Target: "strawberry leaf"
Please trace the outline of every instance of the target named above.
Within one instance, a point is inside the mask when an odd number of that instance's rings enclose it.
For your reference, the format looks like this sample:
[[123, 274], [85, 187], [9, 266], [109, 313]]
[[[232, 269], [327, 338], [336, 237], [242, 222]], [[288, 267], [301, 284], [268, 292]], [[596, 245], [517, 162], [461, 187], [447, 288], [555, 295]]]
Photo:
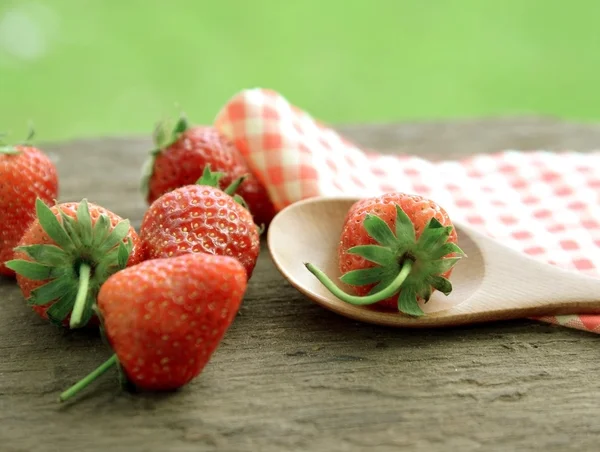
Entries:
[[346, 284], [357, 286], [372, 284], [380, 281], [384, 277], [386, 273], [386, 269], [383, 267], [374, 267], [370, 268], [355, 270], [346, 273], [339, 279]]
[[452, 227], [443, 227], [437, 219], [432, 218], [425, 227], [417, 243], [417, 247], [422, 251], [430, 251], [434, 248], [437, 248], [443, 244], [446, 243], [452, 231]]
[[31, 296], [28, 303], [35, 305], [43, 305], [56, 300], [62, 296], [70, 287], [69, 280], [66, 278], [57, 278], [35, 289], [31, 292]]
[[446, 295], [450, 294], [452, 291], [452, 286], [451, 282], [447, 279], [438, 275], [429, 277], [428, 281], [435, 289], [441, 292]]
[[29, 129], [28, 134], [26, 138], [23, 143], [25, 145], [30, 145], [36, 133], [35, 130], [33, 123], [30, 123], [29, 125]]
[[351, 248], [346, 251], [350, 254], [357, 255], [377, 264], [384, 265], [384, 266], [389, 265], [395, 262], [396, 255], [389, 249], [382, 246], [376, 245], [360, 245]]
[[368, 234], [381, 245], [392, 248], [396, 247], [397, 242], [396, 238], [387, 224], [387, 223], [377, 216], [366, 214], [363, 225]]
[[372, 288], [369, 292], [369, 295], [377, 293], [389, 286], [393, 281], [394, 280], [396, 275], [397, 275], [397, 272], [393, 272], [389, 271], [391, 272], [386, 272], [378, 284]]
[[180, 118], [176, 121], [169, 119], [159, 122], [154, 129], [153, 136], [155, 147], [149, 154], [149, 156], [143, 164], [141, 181], [140, 182], [140, 190], [144, 196], [148, 196], [149, 190], [149, 186], [154, 170], [154, 166], [157, 157], [164, 149], [178, 141], [183, 133], [188, 129], [189, 125], [185, 115], [181, 114]]
[[227, 187], [223, 190], [226, 193], [231, 196], [233, 196], [237, 190], [247, 177], [248, 176], [244, 175], [236, 179]]
[[130, 255], [131, 241], [129, 241], [129, 250], [128, 247], [122, 242], [120, 242], [118, 249], [118, 254], [117, 258], [118, 262], [118, 267], [123, 270], [126, 266]]
[[98, 218], [96, 222], [93, 227], [92, 236], [92, 240], [91, 247], [94, 248], [98, 247], [106, 238], [110, 231], [110, 221], [106, 215], [102, 213]]
[[15, 248], [15, 251], [22, 251], [39, 264], [54, 266], [58, 266], [66, 264], [68, 262], [69, 258], [68, 254], [58, 247], [54, 245], [48, 245], [34, 244], [36, 245], [23, 246]]
[[433, 261], [427, 264], [427, 269], [430, 274], [437, 275], [445, 273], [453, 267], [461, 258], [444, 258], [437, 260]]
[[107, 252], [114, 247], [120, 242], [124, 240], [127, 235], [128, 235], [130, 227], [130, 222], [127, 220], [122, 220], [117, 224], [108, 236], [104, 241], [98, 248], [98, 252]]
[[450, 254], [458, 254], [464, 256], [464, 252], [459, 246], [451, 242], [449, 242], [444, 244], [435, 250], [431, 255], [431, 259], [439, 259], [446, 256]]
[[189, 125], [188, 124], [187, 118], [183, 115], [182, 114], [176, 123], [173, 132], [173, 136], [175, 137], [179, 137], [179, 135], [186, 131]]
[[17, 147], [13, 146], [0, 146], [0, 154], [9, 155], [15, 155], [20, 153], [20, 152]]
[[411, 286], [406, 286], [402, 288], [402, 289], [398, 298], [398, 302], [399, 310], [404, 313], [412, 316], [419, 317], [423, 316], [424, 313], [418, 304], [415, 289]]
[[82, 247], [82, 242], [81, 240], [79, 228], [75, 219], [67, 214], [63, 211], [59, 209], [62, 220], [62, 225], [64, 229], [67, 233], [69, 237], [72, 241], [76, 249]]
[[41, 226], [51, 239], [60, 247], [65, 250], [72, 250], [74, 246], [73, 242], [50, 208], [39, 198], [36, 201], [36, 213]]
[[425, 301], [426, 304], [430, 299], [433, 291], [433, 287], [429, 284], [424, 284], [423, 287], [422, 291], [417, 294]]
[[395, 225], [397, 240], [401, 246], [406, 246], [415, 242], [415, 231], [414, 226], [412, 222], [405, 212], [403, 211], [399, 205], [396, 205], [396, 225]]
[[79, 227], [79, 231], [83, 247], [91, 248], [92, 240], [92, 222], [88, 206], [87, 200], [83, 199], [78, 205], [77, 212], [77, 219], [76, 221]]
[[247, 204], [243, 198], [240, 195], [236, 194], [232, 196], [235, 202], [236, 202], [248, 210], [249, 208]]
[[196, 181], [196, 185], [203, 185], [212, 187], [217, 188], [219, 187], [219, 183], [221, 179], [224, 175], [222, 172], [212, 172], [210, 168], [210, 163], [204, 167], [202, 176]]
[[34, 262], [23, 260], [18, 259], [5, 262], [6, 267], [14, 271], [18, 274], [26, 278], [36, 281], [42, 281], [50, 278], [53, 272], [53, 267]]
[[175, 122], [171, 117], [158, 123], [154, 131], [153, 136], [156, 147], [154, 153], [158, 154], [163, 149], [171, 145], [177, 141], [184, 132], [188, 129], [189, 125], [185, 115], [182, 114]]
[[76, 291], [68, 291], [59, 299], [53, 304], [49, 308], [46, 313], [50, 321], [59, 327], [62, 323], [70, 313], [73, 307], [74, 300], [76, 295]]

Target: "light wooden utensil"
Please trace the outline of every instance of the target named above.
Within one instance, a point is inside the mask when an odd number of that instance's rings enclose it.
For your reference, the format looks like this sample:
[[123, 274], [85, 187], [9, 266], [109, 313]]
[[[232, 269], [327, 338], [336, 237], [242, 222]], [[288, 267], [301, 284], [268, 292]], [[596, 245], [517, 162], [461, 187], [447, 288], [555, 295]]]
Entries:
[[340, 275], [337, 263], [337, 248], [345, 214], [357, 198], [311, 198], [293, 204], [279, 212], [271, 223], [268, 232], [268, 247], [276, 267], [289, 282], [302, 293], [325, 308], [352, 319], [375, 324], [399, 327], [438, 327], [549, 315], [600, 313], [600, 280], [543, 263], [511, 249], [462, 224], [455, 224], [458, 236], [458, 243], [467, 256], [457, 263], [451, 277], [453, 291], [448, 297], [436, 291], [428, 302], [419, 304], [426, 314], [416, 319], [398, 312], [381, 312], [372, 307], [350, 305], [331, 294], [305, 266], [307, 262], [314, 264], [327, 274], [340, 288], [349, 293], [354, 293], [338, 279]]

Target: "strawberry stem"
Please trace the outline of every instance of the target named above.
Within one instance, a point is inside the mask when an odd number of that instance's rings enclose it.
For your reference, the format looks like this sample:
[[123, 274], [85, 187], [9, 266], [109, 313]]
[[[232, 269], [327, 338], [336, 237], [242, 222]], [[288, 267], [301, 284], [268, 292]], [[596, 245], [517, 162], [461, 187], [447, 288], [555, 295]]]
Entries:
[[317, 278], [331, 293], [343, 301], [355, 305], [369, 305], [383, 300], [394, 295], [399, 291], [412, 269], [412, 260], [406, 259], [403, 264], [401, 270], [393, 281], [387, 286], [378, 292], [364, 296], [356, 296], [348, 294], [341, 290], [335, 283], [313, 264], [305, 263], [306, 268], [317, 277]]
[[70, 319], [70, 328], [79, 328], [81, 325], [82, 316], [86, 306], [86, 301], [88, 297], [88, 292], [91, 269], [90, 265], [82, 262], [79, 268], [79, 287]]
[[108, 370], [117, 363], [117, 355], [113, 354], [110, 358], [97, 368], [85, 377], [63, 392], [59, 397], [59, 401], [63, 402], [69, 399], [85, 388]]

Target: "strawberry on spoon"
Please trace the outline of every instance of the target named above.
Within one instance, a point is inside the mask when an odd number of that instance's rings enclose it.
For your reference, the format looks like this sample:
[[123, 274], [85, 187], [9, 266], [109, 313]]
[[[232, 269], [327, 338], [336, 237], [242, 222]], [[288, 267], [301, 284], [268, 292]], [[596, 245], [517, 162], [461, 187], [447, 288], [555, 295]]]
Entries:
[[358, 305], [375, 305], [384, 309], [395, 309], [412, 316], [422, 316], [423, 312], [417, 303], [420, 299], [427, 302], [435, 289], [447, 295], [453, 290], [449, 280], [453, 267], [464, 253], [457, 244], [457, 233], [446, 211], [435, 202], [417, 195], [401, 193], [389, 193], [380, 196], [359, 201], [352, 206], [345, 217], [338, 248], [339, 269], [343, 274], [341, 280], [353, 288], [356, 295], [347, 294], [336, 286], [321, 270], [308, 262], [306, 266], [333, 295], [348, 303]]

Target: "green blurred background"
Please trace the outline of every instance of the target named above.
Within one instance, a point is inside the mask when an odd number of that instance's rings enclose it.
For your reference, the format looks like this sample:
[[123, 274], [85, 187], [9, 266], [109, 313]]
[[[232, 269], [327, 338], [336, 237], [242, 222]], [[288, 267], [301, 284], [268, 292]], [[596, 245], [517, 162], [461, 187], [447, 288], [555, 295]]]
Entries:
[[20, 137], [25, 134], [28, 120], [33, 120], [40, 140], [59, 140], [77, 137], [150, 133], [157, 119], [174, 112], [177, 103], [195, 123], [210, 123], [221, 106], [240, 89], [258, 86], [273, 88], [324, 121], [332, 123], [375, 122], [514, 115], [551, 115], [585, 122], [600, 119], [600, 95], [597, 85], [600, 63], [600, 0], [381, 0], [365, 1], [341, 0], [169, 1], [137, 0], [0, 0], [0, 128]]

